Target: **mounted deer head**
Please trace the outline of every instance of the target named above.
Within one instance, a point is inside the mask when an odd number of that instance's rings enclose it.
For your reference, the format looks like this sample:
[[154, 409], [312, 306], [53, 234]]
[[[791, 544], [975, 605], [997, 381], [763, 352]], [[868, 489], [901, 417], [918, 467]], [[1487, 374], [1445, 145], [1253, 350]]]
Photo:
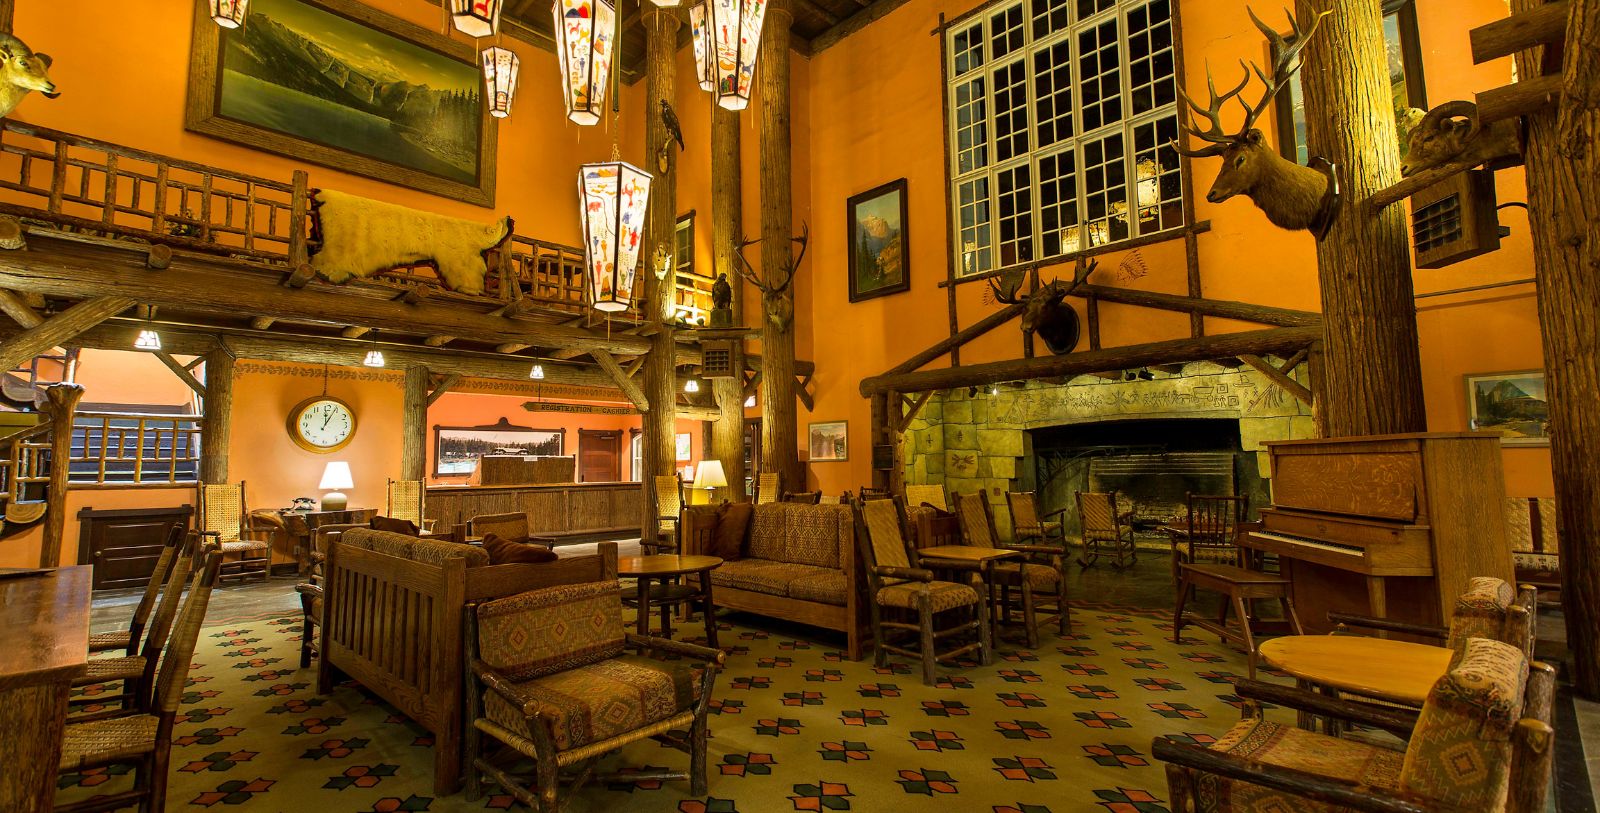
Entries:
[[[1320, 238], [1330, 221], [1337, 190], [1330, 165], [1325, 168], [1304, 167], [1282, 157], [1265, 142], [1262, 132], [1254, 126], [1300, 66], [1300, 54], [1328, 12], [1321, 12], [1308, 30], [1302, 32], [1292, 13], [1288, 13], [1291, 33], [1286, 37], [1264, 23], [1248, 8], [1250, 18], [1271, 44], [1274, 58], [1270, 76], [1254, 63], [1240, 62], [1245, 74], [1243, 80], [1231, 90], [1219, 95], [1209, 69], [1206, 77], [1210, 100], [1205, 108], [1197, 104], [1179, 86], [1179, 96], [1191, 111], [1190, 120], [1183, 123], [1183, 131], [1210, 145], [1195, 151], [1176, 144], [1177, 151], [1189, 157], [1224, 157], [1223, 167], [1206, 198], [1210, 203], [1221, 203], [1239, 194], [1249, 197], [1274, 225], [1291, 230], [1311, 229]], [[1247, 114], [1239, 130], [1229, 133], [1221, 123], [1221, 111], [1229, 101], [1237, 101]], [[1240, 97], [1250, 83], [1253, 75], [1265, 85], [1265, 92], [1253, 107]], [[1199, 130], [1194, 123], [1203, 118], [1209, 125]]]
[[[1057, 278], [1047, 285], [1040, 285], [1037, 267], [1026, 273], [1018, 272], [1008, 279], [1004, 287], [993, 278], [989, 279], [990, 293], [995, 301], [1008, 305], [1025, 305], [1021, 323], [1022, 332], [1026, 335], [1032, 333], [1040, 337], [1053, 355], [1069, 354], [1075, 348], [1080, 337], [1080, 322], [1074, 309], [1062, 301], [1087, 280], [1099, 265], [1096, 259], [1077, 270], [1071, 283]], [[1022, 283], [1030, 273], [1034, 282], [1034, 292], [1025, 296], [1017, 296]]]
[[780, 331], [786, 329], [792, 320], [793, 312], [793, 303], [786, 293], [807, 250], [809, 239], [809, 226], [803, 222], [802, 235], [793, 237], [791, 241], [800, 245], [800, 252], [782, 266], [781, 281], [764, 279], [745, 259], [742, 252], [744, 248], [761, 242], [761, 239], [742, 239], [734, 255], [739, 264], [741, 276], [763, 292], [763, 310], [767, 319]]

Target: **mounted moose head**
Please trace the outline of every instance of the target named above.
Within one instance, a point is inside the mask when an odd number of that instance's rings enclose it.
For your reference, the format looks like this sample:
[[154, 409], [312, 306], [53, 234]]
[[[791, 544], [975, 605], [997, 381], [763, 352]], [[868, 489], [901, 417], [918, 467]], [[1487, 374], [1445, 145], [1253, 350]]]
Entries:
[[1407, 153], [1402, 163], [1402, 175], [1408, 177], [1422, 171], [1448, 163], [1471, 161], [1475, 166], [1497, 158], [1519, 154], [1521, 150], [1519, 129], [1514, 119], [1503, 120], [1484, 126], [1480, 123], [1477, 104], [1466, 101], [1450, 101], [1442, 104], [1427, 112], [1407, 134]]
[[[1246, 73], [1239, 85], [1219, 96], [1209, 71], [1207, 77], [1210, 102], [1204, 109], [1179, 89], [1179, 95], [1193, 113], [1183, 127], [1184, 132], [1211, 145], [1195, 151], [1176, 144], [1178, 152], [1189, 157], [1224, 157], [1224, 164], [1206, 199], [1218, 204], [1240, 194], [1249, 197], [1274, 225], [1291, 230], [1309, 229], [1320, 238], [1330, 225], [1338, 192], [1331, 168], [1324, 160], [1319, 168], [1306, 167], [1285, 159], [1265, 142], [1262, 132], [1253, 126], [1300, 67], [1300, 55], [1328, 11], [1320, 14], [1309, 30], [1302, 32], [1292, 13], [1288, 14], [1292, 33], [1285, 37], [1258, 19], [1251, 9], [1250, 18], [1271, 44], [1274, 56], [1271, 77], [1253, 63], [1240, 62]], [[1247, 114], [1240, 128], [1232, 134], [1225, 131], [1219, 118], [1223, 107], [1230, 100], [1238, 101]], [[1252, 72], [1267, 88], [1253, 108], [1239, 97], [1251, 82]], [[1205, 130], [1197, 129], [1192, 122], [1203, 117], [1210, 123]]]
[[1076, 271], [1072, 282], [1057, 279], [1046, 285], [1040, 286], [1037, 267], [1030, 272], [1034, 282], [1034, 292], [1026, 296], [1016, 295], [1027, 275], [1022, 271], [1009, 276], [1004, 287], [993, 278], [989, 279], [990, 291], [994, 300], [1007, 305], [1025, 305], [1020, 328], [1024, 334], [1036, 334], [1043, 340], [1052, 354], [1061, 355], [1073, 352], [1080, 338], [1080, 321], [1074, 309], [1064, 302], [1065, 297], [1078, 288], [1097, 269], [1098, 261], [1092, 261]]

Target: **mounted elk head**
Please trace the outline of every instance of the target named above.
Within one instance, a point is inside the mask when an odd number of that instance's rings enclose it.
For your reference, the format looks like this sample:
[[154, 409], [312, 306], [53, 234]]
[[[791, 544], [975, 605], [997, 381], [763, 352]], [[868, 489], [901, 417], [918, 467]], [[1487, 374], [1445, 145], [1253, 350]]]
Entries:
[[1080, 322], [1074, 309], [1064, 302], [1065, 297], [1081, 286], [1097, 267], [1099, 261], [1092, 261], [1077, 270], [1071, 282], [1057, 279], [1046, 285], [1040, 286], [1037, 267], [1030, 272], [1034, 283], [1034, 292], [1025, 296], [1018, 296], [1018, 291], [1028, 274], [1020, 271], [1009, 278], [1003, 286], [993, 278], [989, 279], [990, 291], [994, 300], [1007, 305], [1025, 305], [1020, 328], [1024, 334], [1034, 334], [1043, 340], [1052, 354], [1060, 355], [1072, 352], [1081, 337]]
[[1442, 104], [1427, 112], [1407, 136], [1408, 150], [1402, 164], [1402, 175], [1407, 176], [1448, 163], [1470, 162], [1474, 166], [1499, 158], [1520, 153], [1520, 134], [1514, 118], [1495, 122], [1485, 127], [1480, 123], [1477, 104], [1466, 101], [1450, 101]]
[[793, 319], [793, 303], [787, 292], [808, 247], [809, 237], [809, 224], [802, 224], [802, 235], [790, 238], [792, 242], [799, 244], [800, 250], [768, 279], [759, 274], [745, 259], [742, 252], [745, 247], [759, 243], [761, 239], [742, 239], [734, 255], [740, 266], [741, 276], [762, 291], [763, 312], [767, 320], [779, 331], [785, 330]]
[[[1206, 198], [1210, 203], [1220, 203], [1240, 194], [1249, 197], [1274, 225], [1291, 230], [1311, 229], [1320, 238], [1327, 228], [1338, 192], [1331, 167], [1311, 168], [1289, 161], [1268, 145], [1255, 124], [1300, 67], [1300, 55], [1328, 11], [1318, 16], [1310, 29], [1302, 32], [1292, 13], [1288, 14], [1292, 33], [1286, 37], [1259, 20], [1250, 9], [1250, 18], [1271, 44], [1274, 57], [1271, 76], [1253, 63], [1240, 62], [1245, 69], [1244, 79], [1230, 91], [1219, 95], [1209, 71], [1207, 77], [1210, 100], [1205, 108], [1197, 104], [1179, 88], [1179, 95], [1192, 113], [1182, 130], [1210, 145], [1195, 151], [1176, 144], [1179, 153], [1191, 157], [1223, 157], [1224, 165]], [[1228, 101], [1238, 101], [1247, 114], [1239, 130], [1227, 133], [1221, 122], [1221, 111]], [[1253, 107], [1239, 96], [1251, 83], [1252, 73], [1265, 85], [1265, 92]], [[1193, 124], [1203, 117], [1209, 124], [1203, 131]]]

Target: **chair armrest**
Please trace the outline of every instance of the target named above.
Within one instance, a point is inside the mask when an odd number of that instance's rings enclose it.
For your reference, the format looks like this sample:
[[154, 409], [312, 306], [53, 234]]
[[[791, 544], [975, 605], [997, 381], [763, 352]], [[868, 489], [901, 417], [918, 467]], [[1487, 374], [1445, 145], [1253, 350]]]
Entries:
[[1409, 739], [1417, 721], [1418, 713], [1399, 708], [1342, 700], [1291, 687], [1250, 680], [1240, 680], [1235, 685], [1235, 693], [1241, 698], [1263, 702], [1381, 729], [1403, 739]]
[[1274, 789], [1299, 797], [1370, 813], [1425, 813], [1426, 808], [1400, 798], [1381, 794], [1351, 782], [1302, 770], [1259, 762], [1208, 748], [1179, 742], [1159, 736], [1152, 742], [1152, 753], [1157, 759], [1196, 770]]
[[1050, 555], [1064, 555], [1065, 551], [1064, 546], [1054, 545], [1043, 545], [1021, 544], [1012, 543], [1000, 545], [1001, 549], [1011, 550], [1028, 553], [1032, 553]]
[[1396, 632], [1444, 640], [1448, 638], [1450, 632], [1447, 628], [1428, 625], [1422, 625], [1375, 617], [1334, 612], [1328, 612], [1327, 617], [1330, 622], [1342, 627], [1356, 626], [1369, 629]]
[[296, 584], [295, 591], [301, 595], [315, 597], [321, 597], [324, 593], [324, 588], [319, 584], [307, 582]]
[[888, 566], [875, 566], [872, 570], [873, 574], [880, 577], [897, 578], [920, 582], [933, 582], [934, 574], [929, 570], [918, 568], [907, 568]]
[[651, 636], [643, 636], [629, 633], [624, 637], [628, 644], [667, 653], [676, 654], [708, 662], [719, 668], [725, 664], [726, 655], [722, 650]]
[[508, 679], [480, 660], [474, 659], [471, 665], [474, 676], [488, 689], [500, 695], [511, 703], [519, 710], [524, 709], [533, 699]]
[[1062, 508], [1042, 514], [1041, 520], [1048, 520], [1052, 517], [1061, 516], [1068, 512], [1067, 506]]

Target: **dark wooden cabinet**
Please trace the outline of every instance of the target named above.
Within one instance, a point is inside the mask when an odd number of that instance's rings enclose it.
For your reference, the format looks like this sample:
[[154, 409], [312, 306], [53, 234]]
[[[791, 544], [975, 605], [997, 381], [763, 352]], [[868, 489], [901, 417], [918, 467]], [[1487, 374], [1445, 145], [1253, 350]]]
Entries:
[[93, 565], [92, 588], [96, 590], [120, 588], [143, 587], [148, 581], [169, 531], [175, 524], [187, 528], [194, 510], [188, 504], [178, 507], [102, 510], [85, 507], [77, 515], [80, 522], [79, 564]]

